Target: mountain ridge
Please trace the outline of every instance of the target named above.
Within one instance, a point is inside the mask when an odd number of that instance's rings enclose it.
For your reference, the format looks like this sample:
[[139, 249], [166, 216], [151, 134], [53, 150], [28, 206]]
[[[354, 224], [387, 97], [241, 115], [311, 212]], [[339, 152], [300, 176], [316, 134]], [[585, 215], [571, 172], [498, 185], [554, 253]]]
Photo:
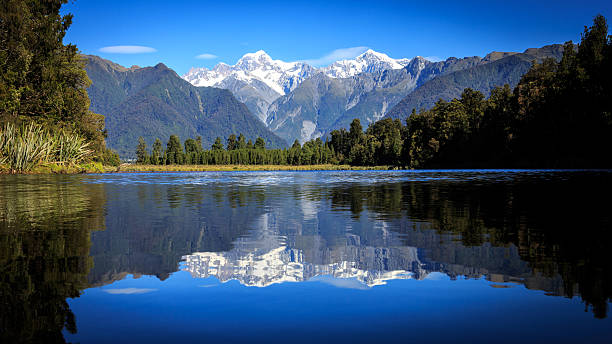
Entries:
[[181, 77], [195, 86], [212, 86], [231, 90], [234, 95], [241, 101], [263, 122], [267, 122], [269, 105], [275, 100], [291, 92], [303, 82], [316, 74], [321, 73], [333, 78], [349, 77], [365, 72], [378, 72], [388, 69], [399, 69], [409, 63], [410, 59], [393, 59], [384, 54], [369, 49], [354, 59], [336, 61], [329, 66], [320, 68], [316, 68], [303, 61], [288, 62], [273, 59], [263, 50], [246, 54], [238, 60], [236, 64], [232, 66], [222, 62], [210, 69], [202, 67], [198, 68], [192, 68]]

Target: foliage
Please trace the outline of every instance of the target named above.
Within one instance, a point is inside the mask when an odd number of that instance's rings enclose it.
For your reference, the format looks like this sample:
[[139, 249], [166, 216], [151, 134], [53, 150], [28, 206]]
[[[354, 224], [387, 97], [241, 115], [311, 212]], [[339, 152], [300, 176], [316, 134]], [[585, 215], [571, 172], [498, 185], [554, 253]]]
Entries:
[[89, 159], [93, 153], [89, 148], [89, 143], [81, 136], [75, 133], [69, 133], [62, 130], [58, 132], [52, 133], [47, 129], [40, 125], [30, 122], [29, 124], [16, 127], [10, 123], [5, 124], [0, 130], [0, 164], [8, 164], [11, 171], [18, 172], [24, 172], [29, 171], [37, 165], [41, 163], [49, 163], [76, 164]]
[[0, 52], [0, 122], [22, 123], [36, 122], [53, 129], [63, 129], [67, 132], [73, 132], [84, 138], [89, 144], [89, 148], [98, 153], [104, 150], [104, 116], [89, 111], [89, 99], [85, 89], [91, 84], [84, 69], [84, 61], [73, 44], [64, 45], [62, 41], [72, 22], [72, 14], [60, 15], [60, 8], [68, 0], [42, 1], [7, 0], [0, 3], [0, 41], [2, 45]]
[[137, 163], [144, 163], [148, 162], [149, 158], [145, 141], [142, 137], [139, 137], [138, 144], [136, 152], [137, 159]]

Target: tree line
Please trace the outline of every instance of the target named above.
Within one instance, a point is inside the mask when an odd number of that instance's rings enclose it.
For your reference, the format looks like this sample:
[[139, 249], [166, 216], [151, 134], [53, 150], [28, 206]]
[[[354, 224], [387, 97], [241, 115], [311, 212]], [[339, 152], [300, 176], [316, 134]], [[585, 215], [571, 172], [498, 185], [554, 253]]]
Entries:
[[301, 144], [296, 140], [290, 149], [266, 149], [264, 139], [258, 138], [254, 144], [242, 135], [229, 137], [225, 148], [219, 137], [209, 150], [202, 150], [201, 139], [185, 141], [185, 150], [181, 146], [178, 137], [172, 135], [163, 151], [161, 141], [156, 140], [150, 155], [142, 138], [137, 149], [138, 162], [158, 164], [279, 164], [283, 165], [340, 164], [379, 166], [383, 165], [407, 168], [450, 168], [469, 167], [473, 168], [596, 167], [612, 167], [612, 41], [605, 18], [599, 14], [590, 28], [585, 27], [580, 43], [566, 42], [562, 60], [546, 59], [538, 64], [537, 60], [513, 90], [507, 85], [494, 88], [487, 99], [483, 93], [468, 88], [464, 90], [460, 98], [447, 101], [440, 99], [431, 110], [413, 111], [403, 124], [400, 120], [387, 118], [371, 123], [364, 132], [359, 119], [353, 120], [349, 129], [332, 130], [324, 142], [320, 137]]
[[266, 149], [266, 144], [264, 139], [258, 136], [254, 144], [251, 139], [247, 140], [243, 134], [236, 135], [232, 134], [228, 138], [224, 147], [221, 137], [217, 137], [210, 150], [203, 149], [201, 136], [195, 139], [188, 138], [182, 146], [178, 135], [171, 135], [164, 148], [161, 140], [157, 137], [150, 150], [141, 136], [136, 150], [137, 163], [159, 165], [187, 165], [192, 164], [215, 165], [240, 164], [245, 165], [306, 165], [338, 163], [333, 159], [335, 155], [331, 150], [329, 144], [323, 142], [320, 138], [306, 142], [303, 146], [296, 140], [290, 149]]

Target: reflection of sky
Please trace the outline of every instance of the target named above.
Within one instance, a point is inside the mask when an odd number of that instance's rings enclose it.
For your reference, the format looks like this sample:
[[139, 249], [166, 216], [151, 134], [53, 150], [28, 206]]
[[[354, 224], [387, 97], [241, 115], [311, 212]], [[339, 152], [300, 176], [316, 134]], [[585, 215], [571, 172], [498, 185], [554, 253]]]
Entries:
[[[434, 279], [421, 280], [392, 280], [386, 285], [368, 289], [351, 288], [350, 281], [334, 281], [329, 277], [320, 277], [307, 283], [289, 283], [272, 285], [266, 288], [248, 288], [234, 281], [221, 284], [214, 278], [194, 279], [186, 272], [177, 272], [163, 282], [153, 277], [127, 278], [107, 286], [85, 290], [81, 297], [68, 300], [76, 318], [78, 332], [75, 336], [65, 333], [67, 341], [87, 343], [128, 343], [139, 342], [154, 343], [185, 342], [258, 342], [265, 340], [272, 342], [347, 342], [398, 342], [438, 341], [467, 342], [527, 342], [543, 339], [549, 342], [598, 342], [610, 335], [612, 322], [611, 318], [593, 321], [592, 314], [579, 311], [584, 307], [578, 298], [546, 297], [542, 291], [528, 290], [522, 286], [500, 289], [491, 287], [492, 283], [484, 280], [451, 280], [442, 274], [436, 274]], [[110, 288], [117, 290], [157, 290], [154, 292], [135, 294], [108, 294]], [[589, 329], [585, 338], [585, 331], [575, 331], [579, 328]]]

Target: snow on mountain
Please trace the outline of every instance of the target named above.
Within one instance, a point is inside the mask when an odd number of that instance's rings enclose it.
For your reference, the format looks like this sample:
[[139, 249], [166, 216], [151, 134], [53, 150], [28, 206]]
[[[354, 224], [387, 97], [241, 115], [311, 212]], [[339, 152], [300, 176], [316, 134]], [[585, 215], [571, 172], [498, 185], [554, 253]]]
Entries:
[[365, 72], [372, 73], [392, 69], [400, 69], [405, 67], [410, 61], [410, 59], [402, 59], [396, 60], [385, 54], [368, 49], [367, 51], [351, 60], [343, 60], [335, 62], [329, 66], [321, 69], [324, 74], [330, 77], [337, 78], [347, 78]]
[[284, 95], [292, 90], [301, 82], [315, 73], [315, 69], [307, 64], [302, 62], [286, 62], [279, 60], [274, 60], [266, 53], [262, 49], [254, 53], [247, 53], [233, 66], [221, 63], [216, 66], [211, 70], [204, 68], [192, 68], [183, 78], [196, 86], [216, 86], [227, 78], [231, 76], [238, 80], [249, 83], [254, 80], [258, 80], [264, 83], [269, 87], [280, 95]]
[[322, 73], [329, 77], [336, 78], [344, 78], [367, 72], [371, 73], [391, 69], [402, 69], [410, 63], [411, 59], [401, 59], [395, 60], [384, 54], [369, 50], [351, 60], [344, 60], [335, 62], [330, 66], [317, 69], [303, 62], [286, 62], [279, 60], [274, 60], [262, 50], [252, 53], [247, 53], [232, 66], [222, 63], [217, 64], [214, 68], [191, 68], [189, 72], [181, 77], [195, 86], [203, 86], [223, 88], [231, 91], [237, 99], [246, 104], [250, 111], [258, 117], [262, 122], [267, 123], [268, 108], [276, 99], [291, 92], [305, 80], [318, 73]]

